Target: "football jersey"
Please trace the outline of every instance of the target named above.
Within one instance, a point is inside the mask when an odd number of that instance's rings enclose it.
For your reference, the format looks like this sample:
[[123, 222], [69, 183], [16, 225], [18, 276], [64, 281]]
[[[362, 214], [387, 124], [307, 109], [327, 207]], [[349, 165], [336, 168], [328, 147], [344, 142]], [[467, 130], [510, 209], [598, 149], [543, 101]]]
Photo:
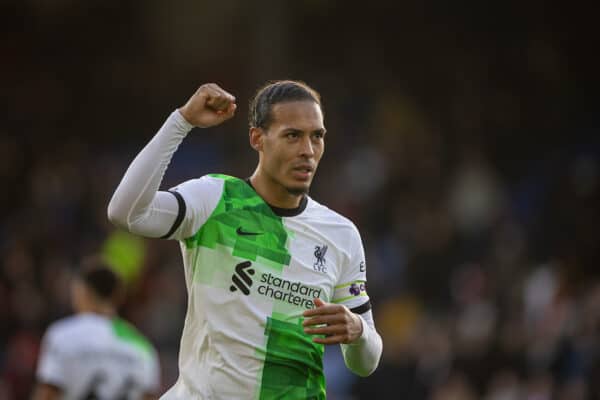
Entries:
[[361, 239], [355, 226], [347, 219], [306, 196], [298, 212], [270, 207], [246, 181], [223, 175], [209, 175], [182, 183], [172, 190], [180, 205], [180, 215], [169, 238], [180, 240], [188, 295], [188, 307], [181, 342], [179, 359], [180, 375], [178, 380], [162, 399], [325, 399], [325, 385], [322, 361], [324, 346], [311, 341], [313, 336], [303, 333], [303, 311], [314, 308], [313, 299], [318, 297], [324, 301], [343, 304], [351, 309], [367, 305], [365, 257]]
[[118, 318], [110, 318], [96, 314], [83, 313], [54, 322], [48, 329], [43, 339], [41, 352], [37, 370], [37, 381], [56, 386], [62, 390], [64, 399], [140, 399], [144, 393], [157, 393], [159, 386], [159, 367], [156, 352], [147, 340], [130, 323]]

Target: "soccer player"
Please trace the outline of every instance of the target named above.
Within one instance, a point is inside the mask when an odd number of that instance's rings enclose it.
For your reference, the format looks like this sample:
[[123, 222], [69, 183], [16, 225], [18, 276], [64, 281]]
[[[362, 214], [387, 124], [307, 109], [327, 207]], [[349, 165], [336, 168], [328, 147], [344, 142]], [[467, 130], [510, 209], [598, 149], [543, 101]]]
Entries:
[[324, 345], [341, 344], [346, 367], [362, 377], [375, 371], [382, 351], [382, 341], [375, 328], [365, 287], [366, 267], [362, 242], [356, 227], [348, 220], [309, 197], [308, 190], [324, 150], [325, 129], [319, 94], [304, 83], [296, 81], [277, 81], [260, 88], [251, 103], [249, 139], [251, 147], [258, 151], [258, 165], [250, 178], [244, 179], [218, 174], [207, 175], [187, 181], [168, 191], [158, 191], [164, 173], [176, 149], [193, 127], [205, 128], [217, 125], [232, 117], [236, 109], [235, 97], [215, 84], [202, 84], [185, 105], [172, 113], [159, 131], [132, 162], [110, 201], [107, 214], [112, 222], [139, 235], [179, 240], [184, 261], [188, 300], [188, 308], [181, 341], [178, 380], [162, 399], [325, 399], [325, 382], [322, 364]]
[[156, 353], [152, 346], [132, 325], [117, 317], [116, 310], [122, 292], [119, 279], [113, 271], [97, 259], [91, 259], [86, 261], [80, 274], [72, 282], [72, 302], [77, 314], [55, 322], [48, 329], [43, 339], [42, 348], [37, 370], [37, 384], [33, 396], [33, 400], [71, 399], [75, 400], [94, 399], [155, 399], [159, 388], [159, 367]]

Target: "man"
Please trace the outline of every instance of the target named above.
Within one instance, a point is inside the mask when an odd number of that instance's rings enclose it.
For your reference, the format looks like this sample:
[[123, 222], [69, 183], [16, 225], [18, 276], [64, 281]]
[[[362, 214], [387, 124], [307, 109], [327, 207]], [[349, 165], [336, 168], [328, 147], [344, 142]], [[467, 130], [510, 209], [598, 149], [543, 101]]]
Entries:
[[44, 336], [37, 372], [38, 382], [33, 395], [33, 400], [74, 399], [110, 399], [114, 400], [129, 399], [154, 399], [159, 387], [159, 367], [156, 353], [148, 341], [130, 324], [116, 316], [116, 310], [121, 292], [119, 279], [112, 270], [97, 259], [90, 259], [86, 263], [82, 271], [72, 282], [72, 300], [76, 315], [56, 322], [51, 325]]
[[133, 161], [115, 192], [108, 208], [109, 219], [116, 224], [140, 235], [180, 240], [184, 260], [188, 299], [188, 309], [181, 342], [178, 382], [164, 395], [163, 399], [325, 399], [325, 384], [322, 366], [323, 344], [341, 344], [346, 364], [357, 375], [366, 376], [376, 368], [382, 351], [382, 342], [375, 329], [365, 285], [366, 281], [364, 251], [358, 231], [350, 221], [313, 200], [307, 194], [324, 149], [325, 130], [319, 95], [310, 87], [298, 81], [278, 81], [260, 88], [251, 104], [249, 140], [259, 157], [257, 168], [249, 179], [243, 180], [223, 175], [208, 175], [188, 181], [167, 192], [158, 191], [162, 177], [177, 147], [193, 127], [205, 128], [217, 125], [232, 117], [236, 109], [235, 98], [215, 84], [203, 84], [182, 108], [174, 111], [156, 135]]

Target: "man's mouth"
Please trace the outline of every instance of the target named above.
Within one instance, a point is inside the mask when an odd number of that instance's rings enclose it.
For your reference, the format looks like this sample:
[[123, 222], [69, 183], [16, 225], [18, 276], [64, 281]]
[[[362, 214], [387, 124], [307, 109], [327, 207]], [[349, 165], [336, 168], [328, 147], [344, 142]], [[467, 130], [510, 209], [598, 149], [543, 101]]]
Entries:
[[308, 180], [314, 172], [314, 168], [310, 165], [300, 165], [298, 166], [297, 166], [292, 169], [293, 173], [293, 174], [297, 179], [304, 180]]

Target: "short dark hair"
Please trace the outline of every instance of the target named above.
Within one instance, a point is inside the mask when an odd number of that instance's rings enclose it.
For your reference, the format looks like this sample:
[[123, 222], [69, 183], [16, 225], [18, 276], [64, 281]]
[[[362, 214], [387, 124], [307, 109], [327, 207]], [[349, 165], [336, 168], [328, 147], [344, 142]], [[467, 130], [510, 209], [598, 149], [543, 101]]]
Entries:
[[271, 109], [273, 105], [280, 103], [299, 101], [313, 101], [322, 108], [320, 94], [315, 90], [302, 81], [288, 80], [271, 81], [260, 88], [259, 88], [250, 103], [249, 118], [249, 123], [250, 127], [259, 127], [267, 130], [272, 121]]
[[98, 256], [92, 256], [85, 259], [81, 262], [81, 267], [78, 273], [78, 278], [102, 300], [115, 301], [120, 297], [122, 289], [122, 283], [120, 278], [115, 271]]

